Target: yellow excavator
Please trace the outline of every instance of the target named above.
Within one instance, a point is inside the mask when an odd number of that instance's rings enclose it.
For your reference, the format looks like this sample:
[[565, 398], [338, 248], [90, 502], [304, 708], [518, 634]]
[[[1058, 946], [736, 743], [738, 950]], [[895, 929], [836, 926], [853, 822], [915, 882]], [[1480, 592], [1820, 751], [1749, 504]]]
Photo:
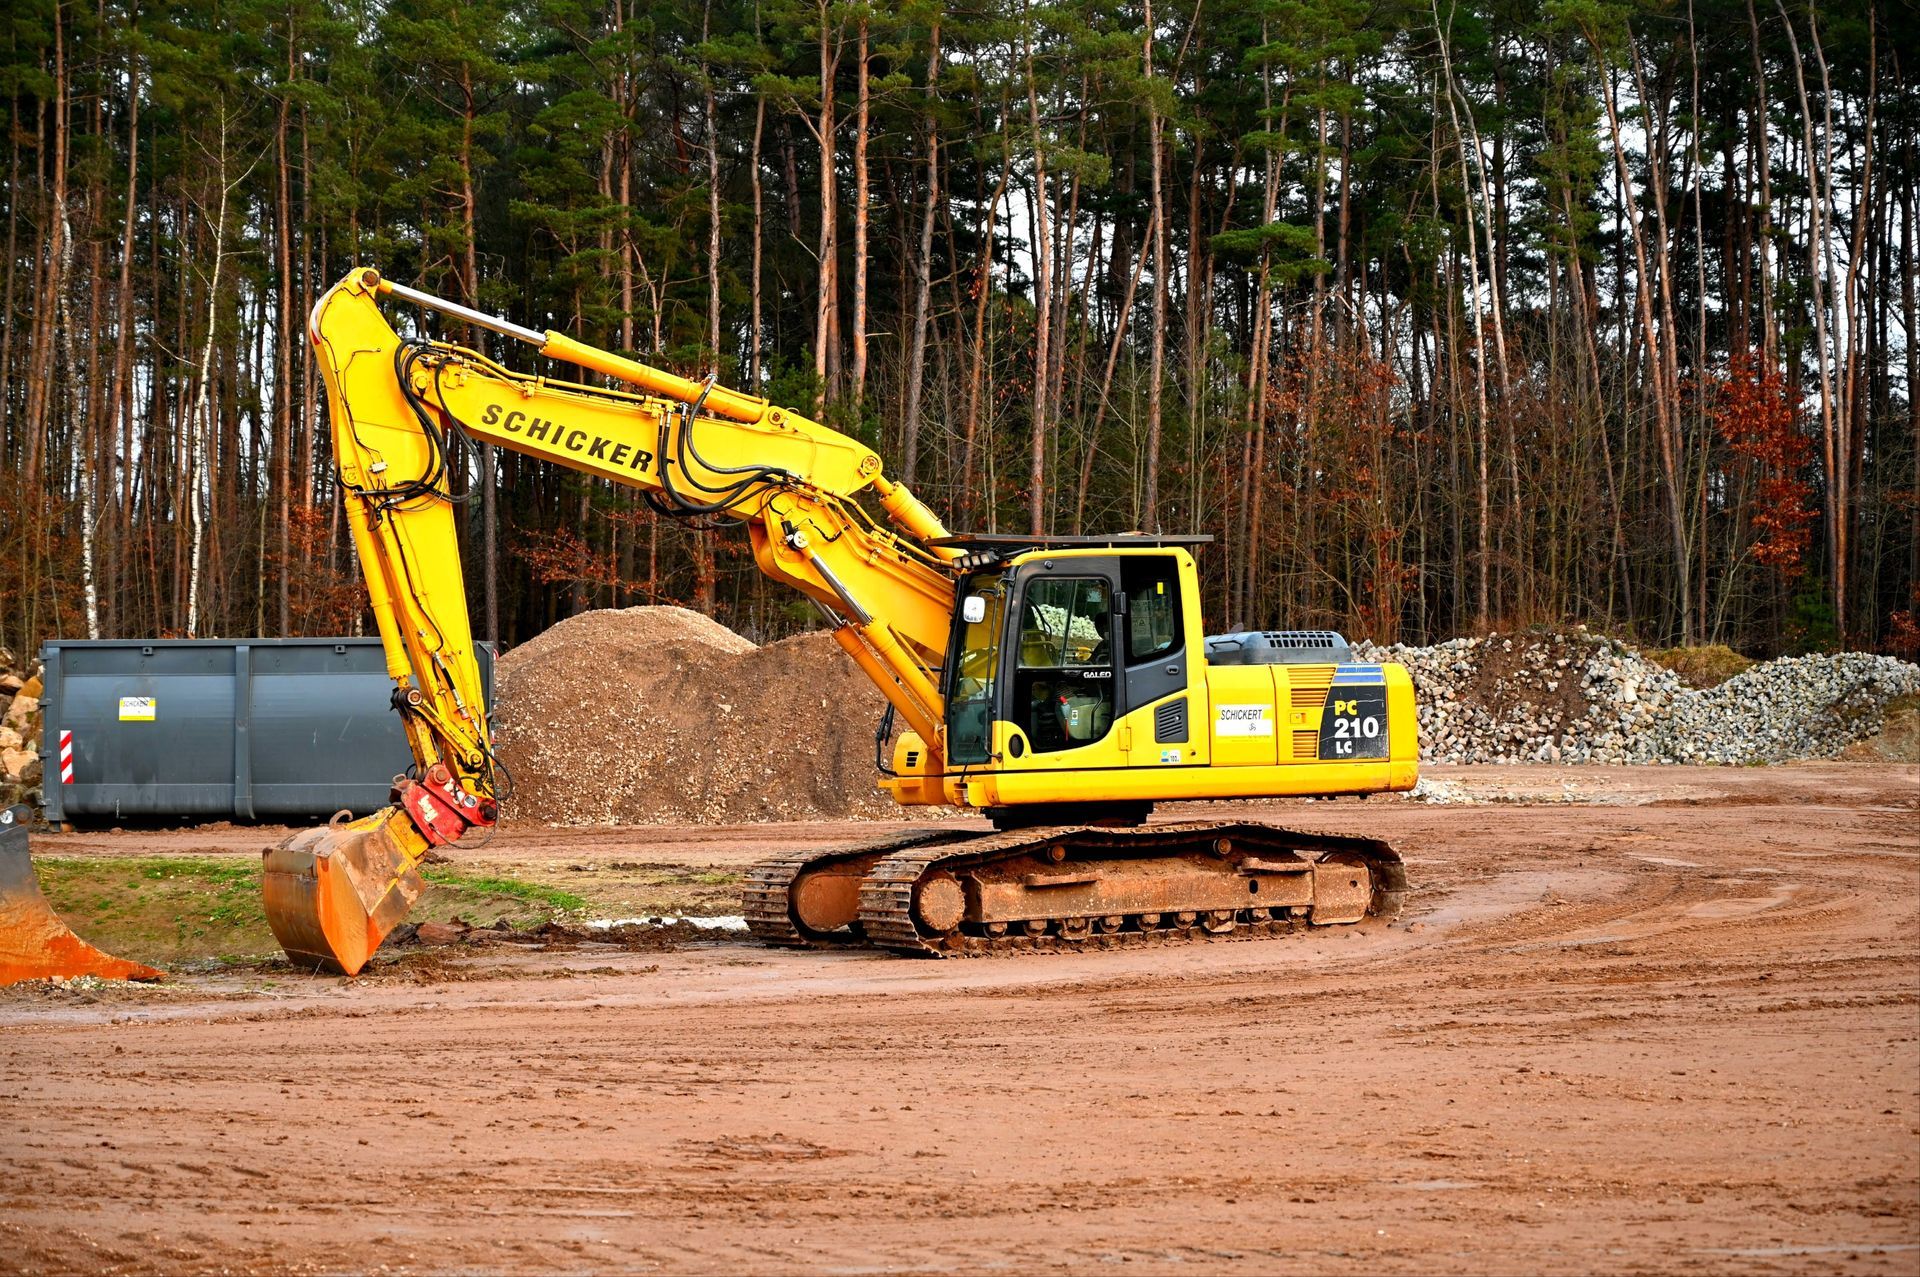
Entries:
[[[770, 943], [804, 947], [856, 943], [927, 956], [1137, 946], [1346, 923], [1397, 912], [1407, 887], [1401, 859], [1382, 841], [1239, 821], [1147, 823], [1159, 802], [1408, 791], [1418, 779], [1413, 685], [1402, 666], [1358, 662], [1333, 632], [1203, 633], [1194, 549], [1207, 537], [954, 535], [857, 440], [764, 399], [665, 372], [551, 331], [534, 331], [356, 268], [317, 302], [308, 327], [329, 396], [334, 454], [353, 536], [415, 761], [378, 813], [306, 831], [264, 854], [266, 916], [292, 962], [310, 969], [357, 973], [424, 888], [417, 868], [432, 850], [497, 822], [502, 788], [470, 627], [448, 478], [478, 440], [637, 488], [662, 516], [744, 523], [758, 568], [817, 603], [839, 644], [887, 697], [889, 720], [875, 746], [881, 784], [901, 805], [968, 808], [990, 817], [994, 832], [934, 825], [859, 847], [777, 858], [749, 872], [743, 907], [751, 932]], [[615, 384], [617, 388], [513, 371], [467, 345], [399, 335], [382, 312], [386, 298], [438, 312], [470, 333], [495, 332]], [[768, 749], [812, 749], [767, 723]]]

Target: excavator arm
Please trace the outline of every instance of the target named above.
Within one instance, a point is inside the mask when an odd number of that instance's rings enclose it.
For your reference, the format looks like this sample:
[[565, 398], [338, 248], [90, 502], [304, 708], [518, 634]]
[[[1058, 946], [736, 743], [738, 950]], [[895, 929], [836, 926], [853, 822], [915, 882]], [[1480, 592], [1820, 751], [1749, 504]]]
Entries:
[[[372, 269], [356, 269], [316, 304], [308, 328], [329, 396], [332, 436], [345, 507], [416, 765], [395, 783], [391, 806], [369, 816], [303, 832], [266, 854], [264, 888], [268, 921], [290, 957], [300, 966], [357, 972], [425, 888], [417, 868], [433, 848], [496, 823], [500, 785], [466, 603], [451, 480], [474, 442], [486, 442], [636, 488], [665, 516], [743, 522], [760, 570], [811, 597], [833, 621], [835, 637], [932, 751], [940, 747], [943, 702], [937, 681], [954, 609], [953, 549], [932, 544], [947, 535], [938, 518], [905, 487], [886, 478], [878, 455], [858, 440], [759, 398], [653, 368], [552, 331], [531, 330], [386, 280]], [[381, 298], [406, 301], [515, 340], [618, 385], [613, 387], [513, 371], [467, 346], [402, 336], [386, 321]], [[873, 500], [890, 527], [868, 512], [862, 497]]]

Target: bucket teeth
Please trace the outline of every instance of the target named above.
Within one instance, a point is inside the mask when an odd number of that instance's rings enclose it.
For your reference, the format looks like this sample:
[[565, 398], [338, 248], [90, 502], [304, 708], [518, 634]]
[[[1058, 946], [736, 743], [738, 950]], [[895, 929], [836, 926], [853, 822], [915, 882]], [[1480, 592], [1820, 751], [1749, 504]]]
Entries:
[[305, 969], [354, 976], [365, 966], [388, 933], [404, 920], [426, 885], [416, 869], [417, 861], [394, 837], [394, 823], [408, 820], [398, 809], [390, 808], [362, 820], [303, 831], [264, 853], [262, 887], [267, 921], [293, 966]]
[[10, 820], [0, 826], [0, 987], [28, 980], [88, 976], [110, 979], [157, 980], [164, 974], [155, 968], [111, 956], [78, 937], [54, 912], [42, 893], [30, 859], [27, 831], [23, 825]]

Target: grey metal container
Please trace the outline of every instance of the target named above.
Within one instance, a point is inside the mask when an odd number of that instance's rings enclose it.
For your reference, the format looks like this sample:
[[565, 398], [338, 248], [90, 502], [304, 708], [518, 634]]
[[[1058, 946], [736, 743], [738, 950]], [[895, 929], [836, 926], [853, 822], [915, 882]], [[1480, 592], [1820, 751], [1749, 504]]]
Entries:
[[[54, 640], [42, 644], [46, 819], [57, 822], [152, 817], [196, 817], [250, 820], [322, 818], [345, 808], [363, 815], [385, 804], [391, 779], [412, 762], [378, 638], [300, 638], [232, 640]], [[481, 643], [478, 655], [490, 705], [493, 685], [493, 647]]]

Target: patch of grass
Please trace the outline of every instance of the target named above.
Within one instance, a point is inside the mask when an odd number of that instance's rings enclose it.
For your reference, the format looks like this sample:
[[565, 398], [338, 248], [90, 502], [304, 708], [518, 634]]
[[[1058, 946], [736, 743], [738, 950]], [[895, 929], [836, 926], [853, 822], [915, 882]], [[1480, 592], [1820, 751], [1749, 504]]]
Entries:
[[[165, 967], [202, 963], [245, 966], [279, 951], [264, 914], [257, 858], [137, 858], [35, 857], [34, 866], [49, 903], [80, 936], [112, 954]], [[498, 875], [472, 875], [433, 866], [424, 872], [429, 884], [409, 918], [413, 921], [446, 921], [456, 917], [489, 923], [502, 918], [519, 927], [586, 910], [589, 901], [570, 891]]]
[[736, 869], [663, 862], [617, 860], [557, 867], [550, 863], [508, 865], [515, 877], [548, 883], [586, 898], [595, 916], [626, 917], [655, 914], [694, 915], [734, 914], [740, 912], [740, 896], [744, 875]]
[[1687, 684], [1696, 688], [1710, 688], [1718, 685], [1751, 667], [1755, 662], [1723, 644], [1680, 647], [1644, 651], [1643, 655], [1677, 674]]
[[267, 954], [277, 948], [264, 918], [257, 861], [184, 857], [117, 859], [36, 858], [34, 863], [43, 891], [56, 911], [85, 939], [118, 956], [162, 965], [208, 958]]
[[568, 891], [544, 885], [495, 876], [470, 875], [438, 867], [423, 869], [423, 877], [431, 884], [456, 891], [511, 898], [558, 912], [576, 912], [588, 908], [588, 900]]

